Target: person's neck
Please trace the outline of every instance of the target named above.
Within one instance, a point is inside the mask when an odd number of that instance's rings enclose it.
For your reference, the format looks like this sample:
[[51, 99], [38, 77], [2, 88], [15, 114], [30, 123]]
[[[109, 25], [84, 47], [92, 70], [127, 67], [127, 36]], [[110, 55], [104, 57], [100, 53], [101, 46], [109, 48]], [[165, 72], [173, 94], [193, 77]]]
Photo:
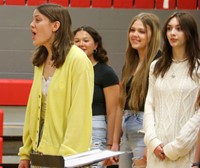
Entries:
[[147, 49], [141, 49], [143, 50], [138, 50], [139, 60], [139, 62], [143, 62], [144, 59], [147, 53]]
[[89, 57], [89, 58], [93, 66], [94, 66], [99, 62], [95, 60], [93, 56]]
[[187, 56], [185, 50], [181, 49], [180, 49], [173, 50], [173, 54], [172, 52], [173, 55], [172, 60], [176, 62], [182, 62], [186, 60], [187, 60], [188, 57]]

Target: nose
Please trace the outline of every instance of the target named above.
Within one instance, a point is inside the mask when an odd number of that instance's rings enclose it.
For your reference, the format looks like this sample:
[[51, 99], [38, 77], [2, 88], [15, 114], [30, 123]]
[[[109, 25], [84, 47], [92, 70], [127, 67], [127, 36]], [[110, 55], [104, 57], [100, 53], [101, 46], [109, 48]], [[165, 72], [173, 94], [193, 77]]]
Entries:
[[34, 27], [34, 25], [33, 20], [30, 24], [30, 27]]
[[75, 41], [76, 46], [78, 46], [80, 48], [83, 46], [81, 41], [77, 41], [79, 42]]
[[132, 34], [134, 36], [138, 36], [138, 31], [133, 31]]
[[83, 46], [84, 44], [84, 42], [82, 41], [79, 42], [79, 47]]
[[176, 33], [176, 29], [174, 28], [171, 29], [171, 34], [175, 35], [174, 34]]

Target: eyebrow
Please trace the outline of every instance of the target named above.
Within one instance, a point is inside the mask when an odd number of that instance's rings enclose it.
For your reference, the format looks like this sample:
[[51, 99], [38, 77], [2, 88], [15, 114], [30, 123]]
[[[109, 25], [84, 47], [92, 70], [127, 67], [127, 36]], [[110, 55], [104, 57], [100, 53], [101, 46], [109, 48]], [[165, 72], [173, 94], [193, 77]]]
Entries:
[[35, 17], [42, 16], [40, 14], [36, 14], [32, 15]]

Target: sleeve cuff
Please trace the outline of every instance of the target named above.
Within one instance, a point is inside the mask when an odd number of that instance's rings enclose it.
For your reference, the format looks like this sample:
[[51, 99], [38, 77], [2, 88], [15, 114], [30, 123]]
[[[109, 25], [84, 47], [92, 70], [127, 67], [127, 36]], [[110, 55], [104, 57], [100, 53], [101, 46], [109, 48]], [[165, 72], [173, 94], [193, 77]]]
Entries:
[[166, 144], [168, 145], [165, 145], [163, 149], [166, 156], [171, 160], [176, 160], [180, 157], [175, 153], [174, 149], [173, 149], [171, 144]]
[[24, 155], [19, 157], [21, 158], [18, 160], [30, 160], [30, 156]]
[[152, 153], [154, 152], [155, 148], [161, 144], [163, 143], [158, 139], [156, 138], [154, 139], [150, 142], [149, 149]]

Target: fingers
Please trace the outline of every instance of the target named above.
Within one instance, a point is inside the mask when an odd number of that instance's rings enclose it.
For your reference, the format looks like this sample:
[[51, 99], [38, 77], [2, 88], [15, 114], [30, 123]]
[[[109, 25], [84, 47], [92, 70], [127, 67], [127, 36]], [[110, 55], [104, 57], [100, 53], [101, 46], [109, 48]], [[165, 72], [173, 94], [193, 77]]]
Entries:
[[155, 153], [156, 157], [160, 159], [160, 160], [164, 160], [166, 156], [165, 155], [163, 150], [163, 146], [161, 143], [159, 146], [158, 145], [154, 151], [154, 155]]
[[104, 166], [108, 166], [116, 164], [119, 160], [118, 157], [111, 157], [111, 158], [104, 160], [103, 163]]
[[161, 160], [164, 160], [165, 158], [165, 154], [161, 152], [156, 156]]
[[165, 155], [163, 151], [159, 151], [155, 153], [156, 157], [161, 160], [164, 160], [166, 156]]
[[114, 164], [114, 162], [112, 162], [112, 161], [108, 159], [109, 160], [107, 160], [103, 162], [103, 166], [110, 166]]

